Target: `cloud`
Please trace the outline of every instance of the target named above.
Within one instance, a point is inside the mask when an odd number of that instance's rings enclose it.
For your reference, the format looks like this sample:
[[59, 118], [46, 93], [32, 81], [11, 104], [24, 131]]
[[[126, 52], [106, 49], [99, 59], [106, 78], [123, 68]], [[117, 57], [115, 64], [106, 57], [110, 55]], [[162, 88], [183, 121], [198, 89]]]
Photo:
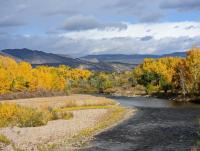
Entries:
[[77, 31], [93, 29], [99, 29], [112, 28], [125, 29], [127, 27], [126, 24], [118, 23], [103, 23], [99, 21], [93, 17], [89, 16], [85, 16], [79, 15], [77, 16], [70, 17], [68, 20], [67, 18], [67, 20], [61, 28], [62, 29], [70, 31]]
[[146, 36], [144, 37], [143, 37], [139, 40], [144, 41], [148, 41], [154, 38], [151, 36]]
[[[154, 39], [160, 39], [168, 37], [176, 38], [185, 36], [192, 37], [199, 36], [200, 30], [200, 22], [177, 22], [169, 23], [171, 22], [166, 22], [164, 23], [157, 23], [145, 24], [147, 23], [140, 24], [142, 23], [136, 24], [127, 24], [127, 29], [124, 30], [110, 29], [101, 30], [95, 29], [84, 31], [80, 31], [78, 32], [76, 31], [68, 33], [62, 33], [61, 35], [63, 36], [72, 38], [77, 39], [109, 39], [119, 37], [130, 37], [135, 38], [149, 36], [154, 37]], [[187, 28], [191, 26], [195, 26], [197, 28], [193, 28], [189, 30]], [[173, 28], [177, 26], [180, 28]]]
[[139, 18], [140, 22], [156, 22], [160, 20], [164, 15], [160, 13], [151, 13], [147, 14], [141, 14], [136, 17]]
[[195, 26], [191, 25], [187, 27], [184, 29], [188, 30], [196, 28]]
[[13, 36], [13, 35], [7, 36], [9, 35], [0, 36], [0, 49], [11, 48], [27, 48], [49, 52], [61, 54], [68, 54], [76, 56], [81, 56], [89, 54], [97, 54], [110, 53], [115, 54], [119, 53], [126, 54], [133, 54], [138, 53], [142, 54], [149, 53], [159, 53], [159, 54], [172, 52], [177, 51], [184, 51], [190, 49], [194, 45], [199, 46], [200, 42], [200, 36], [192, 37], [183, 36], [181, 37], [167, 37], [159, 39], [152, 39], [144, 42], [139, 39], [141, 38], [133, 37], [121, 37], [117, 38], [97, 39], [75, 39], [67, 37], [57, 36], [23, 36], [17, 35]]
[[73, 15], [77, 13], [76, 11], [71, 11], [64, 9], [55, 9], [55, 10], [44, 12], [44, 15], [47, 16], [51, 16], [62, 15], [66, 15], [64, 16], [69, 15]]
[[148, 1], [150, 0], [117, 0], [119, 1], [115, 1], [111, 4], [109, 4], [105, 7], [111, 11], [115, 12], [117, 14], [122, 15], [126, 15], [131, 16], [135, 18], [141, 22], [156, 22], [160, 20], [164, 15], [164, 14], [161, 9], [160, 10], [158, 3], [159, 5], [160, 0], [151, 0], [151, 2]]
[[182, 51], [186, 51], [190, 49], [194, 46], [200, 47], [200, 36], [197, 36], [192, 38], [185, 36], [184, 37], [174, 38], [165, 38], [158, 41], [160, 42], [158, 42], [156, 47], [157, 47], [156, 51], [154, 53], [158, 54], [158, 53], [160, 54], [173, 52], [177, 51], [175, 52]]
[[161, 8], [164, 9], [176, 9], [182, 11], [187, 11], [200, 10], [200, 1], [198, 0], [168, 0], [166, 1], [162, 1], [160, 5]]
[[3, 27], [13, 27], [25, 25], [27, 24], [23, 21], [16, 19], [15, 19], [12, 17], [6, 17], [8, 18], [4, 18], [0, 19], [0, 28]]
[[174, 50], [175, 51], [183, 50], [187, 49], [193, 45], [199, 45], [200, 22], [198, 22], [198, 18], [200, 7], [200, 2], [197, 0], [141, 0], [108, 0], [104, 1], [94, 0], [41, 0], [1, 0], [0, 11], [0, 48], [21, 48], [26, 47], [32, 49], [36, 49], [51, 52], [79, 55], [98, 53], [137, 53], [140, 49], [139, 53], [157, 53]]

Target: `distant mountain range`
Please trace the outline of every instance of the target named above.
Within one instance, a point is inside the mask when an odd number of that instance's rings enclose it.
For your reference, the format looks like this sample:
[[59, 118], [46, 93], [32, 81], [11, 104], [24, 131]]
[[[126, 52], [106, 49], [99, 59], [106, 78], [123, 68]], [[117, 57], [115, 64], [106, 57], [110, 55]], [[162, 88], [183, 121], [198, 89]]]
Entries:
[[168, 57], [172, 56], [170, 57], [186, 57], [186, 52], [175, 52], [173, 53], [161, 55], [142, 54], [124, 55], [126, 54], [110, 54], [94, 55], [89, 55], [82, 57], [81, 58], [81, 59], [93, 62], [103, 61], [106, 62], [115, 62], [126, 63], [138, 65], [140, 63], [146, 58], [155, 58]]
[[133, 68], [144, 60], [144, 58], [157, 58], [169, 56], [178, 57], [185, 57], [187, 53], [183, 52], [178, 52], [170, 54], [160, 55], [143, 55], [137, 54], [133, 55], [115, 54], [92, 55], [85, 56], [80, 58], [73, 58], [67, 55], [63, 55], [50, 53], [42, 52], [43, 51], [32, 50], [24, 48], [25, 49], [7, 49], [0, 51], [1, 56], [2, 55], [9, 56], [16, 60], [17, 61], [25, 61], [31, 63], [34, 67], [40, 65], [58, 66], [62, 64], [67, 65], [71, 67], [76, 68], [88, 69], [96, 71], [115, 71], [119, 72], [133, 69]]
[[[1, 56], [2, 55], [11, 57], [17, 61], [25, 61], [30, 63], [34, 66], [33, 67], [40, 65], [57, 66], [58, 66], [62, 64], [65, 65], [75, 68], [90, 69], [90, 70], [99, 71], [117, 71], [119, 72], [123, 70], [127, 70], [132, 68], [132, 66], [128, 64], [129, 65], [124, 65], [122, 62], [122, 66], [120, 63], [112, 63], [101, 62], [101, 61], [97, 63], [93, 62], [90, 62], [86, 60], [81, 60], [83, 59], [69, 57], [68, 55], [64, 55], [49, 53], [44, 52], [35, 50], [32, 50], [24, 48], [25, 49], [7, 49], [0, 51]], [[119, 64], [120, 66], [121, 67], [116, 66]], [[131, 66], [130, 68], [126, 68], [129, 66]]]

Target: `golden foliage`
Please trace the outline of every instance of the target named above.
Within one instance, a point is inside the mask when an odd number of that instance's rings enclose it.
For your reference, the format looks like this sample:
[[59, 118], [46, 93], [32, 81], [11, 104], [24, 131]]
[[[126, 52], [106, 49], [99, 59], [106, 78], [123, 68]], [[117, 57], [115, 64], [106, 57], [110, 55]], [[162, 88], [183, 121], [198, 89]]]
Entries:
[[39, 126], [46, 125], [49, 120], [52, 120], [63, 119], [67, 120], [73, 117], [73, 113], [67, 111], [59, 110], [55, 110], [54, 108], [42, 109], [33, 108], [22, 106], [12, 103], [1, 103], [0, 106], [0, 127], [14, 126], [23, 127], [34, 127]]
[[181, 91], [182, 94], [186, 95], [187, 93], [200, 95], [200, 48], [193, 48], [187, 52], [187, 56], [186, 58], [168, 57], [156, 59], [145, 59], [143, 63], [134, 69], [134, 76], [136, 79], [140, 79], [145, 72], [148, 73], [154, 73], [160, 76], [161, 79], [157, 79], [160, 80], [159, 84], [163, 84], [163, 80], [164, 80], [164, 84], [169, 86], [170, 85], [172, 89], [176, 89], [177, 91]]
[[181, 58], [169, 57], [164, 57], [166, 58], [154, 59], [149, 59], [149, 58], [144, 60], [143, 64], [137, 67], [134, 71], [136, 77], [140, 77], [144, 72], [144, 71], [153, 72], [163, 76], [167, 82], [171, 83], [173, 78], [173, 76], [176, 72], [176, 69], [178, 65], [181, 61], [182, 60]]
[[28, 91], [32, 92], [40, 90], [59, 91], [66, 91], [67, 88], [68, 90], [69, 85], [69, 81], [78, 81], [81, 79], [87, 79], [91, 76], [91, 72], [87, 70], [76, 69], [72, 69], [66, 66], [62, 65], [58, 67], [39, 66], [35, 68], [33, 68], [30, 64], [26, 62], [22, 62], [18, 63], [16, 62], [12, 59], [8, 57], [0, 56], [0, 94], [5, 94], [11, 92], [17, 92]]
[[36, 109], [29, 108], [20, 106], [15, 104], [11, 104], [3, 103], [4, 104], [0, 104], [0, 127], [12, 126], [27, 127], [38, 126], [45, 125], [48, 121], [50, 117], [50, 113], [49, 115], [48, 113], [43, 111], [43, 112]]

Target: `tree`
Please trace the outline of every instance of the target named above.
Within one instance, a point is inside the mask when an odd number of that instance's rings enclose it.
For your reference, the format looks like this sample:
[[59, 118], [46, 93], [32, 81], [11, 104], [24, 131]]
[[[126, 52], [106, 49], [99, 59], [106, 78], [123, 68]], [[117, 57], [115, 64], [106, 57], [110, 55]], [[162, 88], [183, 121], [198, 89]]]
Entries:
[[94, 74], [90, 79], [92, 87], [93, 86], [97, 89], [99, 93], [104, 93], [105, 90], [109, 88], [112, 88], [113, 86], [112, 80], [108, 77], [110, 76], [105, 73], [101, 72], [96, 74]]
[[0, 94], [4, 94], [10, 92], [10, 89], [12, 81], [10, 79], [13, 77], [10, 77], [9, 73], [4, 69], [0, 68]]
[[164, 90], [165, 94], [166, 93], [171, 89], [172, 90], [175, 86], [173, 82], [174, 78], [175, 74], [176, 76], [176, 71], [178, 66], [182, 59], [181, 58], [169, 57], [164, 57], [166, 58], [152, 59], [145, 59], [143, 63], [134, 69], [134, 73], [133, 71], [134, 76], [139, 83], [147, 87], [148, 84], [157, 85], [158, 85], [160, 90]]
[[153, 72], [145, 71], [141, 76], [139, 80], [138, 79], [138, 83], [143, 85], [146, 86], [150, 84], [155, 85], [159, 85], [159, 83], [161, 76], [158, 74]]
[[186, 63], [188, 68], [190, 81], [188, 84], [190, 88], [191, 93], [196, 94], [200, 94], [200, 49], [198, 48], [195, 48], [191, 49], [191, 50], [187, 52]]

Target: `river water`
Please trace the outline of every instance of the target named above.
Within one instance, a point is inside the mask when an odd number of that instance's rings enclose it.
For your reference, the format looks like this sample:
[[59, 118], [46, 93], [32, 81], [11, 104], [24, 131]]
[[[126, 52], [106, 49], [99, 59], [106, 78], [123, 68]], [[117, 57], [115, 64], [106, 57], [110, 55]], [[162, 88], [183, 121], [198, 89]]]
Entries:
[[157, 99], [153, 98], [137, 97], [132, 98], [120, 97], [111, 97], [122, 105], [128, 107], [134, 107], [138, 110], [136, 114], [127, 120], [115, 127], [98, 135], [91, 141], [89, 146], [81, 150], [86, 151], [200, 151], [200, 147], [197, 145], [198, 143], [199, 124], [197, 118], [200, 118], [200, 105], [188, 103], [174, 103], [167, 100]]

